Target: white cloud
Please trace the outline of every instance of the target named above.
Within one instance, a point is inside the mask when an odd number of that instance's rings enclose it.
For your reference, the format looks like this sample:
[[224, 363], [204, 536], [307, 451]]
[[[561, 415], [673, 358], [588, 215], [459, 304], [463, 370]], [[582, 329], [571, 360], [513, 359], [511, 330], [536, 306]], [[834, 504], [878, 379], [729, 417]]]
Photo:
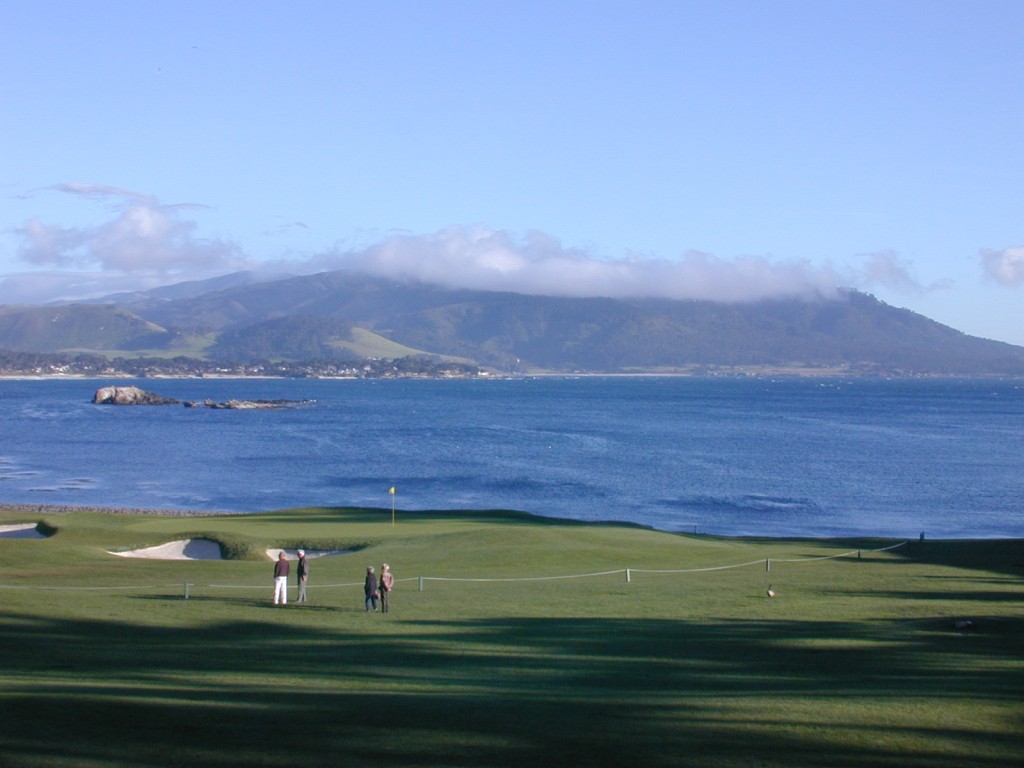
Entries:
[[848, 277], [850, 285], [870, 290], [881, 288], [900, 294], [919, 295], [953, 288], [953, 282], [947, 279], [940, 279], [924, 284], [915, 275], [912, 262], [902, 258], [894, 251], [886, 250], [867, 255], [862, 266], [851, 270]]
[[54, 185], [52, 189], [87, 198], [99, 200], [113, 198], [122, 198], [128, 200], [134, 200], [143, 204], [156, 205], [156, 200], [151, 196], [105, 185], [69, 182]]
[[912, 274], [910, 265], [892, 251], [882, 251], [869, 255], [861, 271], [863, 280], [866, 285], [886, 288], [900, 292], [918, 293], [922, 291], [921, 285]]
[[[42, 275], [29, 292], [40, 297], [49, 283], [61, 298], [91, 298], [118, 291], [215, 276], [242, 268], [303, 273], [345, 268], [393, 279], [420, 281], [449, 287], [555, 296], [625, 298], [644, 297], [742, 302], [770, 299], [836, 297], [838, 286], [868, 289], [879, 287], [902, 293], [922, 293], [949, 286], [938, 282], [925, 287], [913, 276], [912, 265], [889, 250], [866, 256], [861, 266], [840, 268], [798, 260], [783, 261], [755, 255], [726, 259], [692, 250], [675, 259], [632, 256], [614, 259], [600, 258], [580, 249], [568, 248], [551, 235], [534, 231], [521, 236], [483, 226], [448, 228], [432, 234], [392, 233], [370, 244], [338, 249], [300, 260], [283, 257], [272, 263], [255, 264], [232, 242], [199, 238], [197, 225], [186, 212], [206, 207], [193, 204], [166, 205], [151, 196], [105, 185], [68, 183], [50, 189], [109, 206], [105, 220], [94, 226], [66, 227], [32, 219], [13, 232], [19, 240], [18, 254]], [[1009, 249], [998, 254], [988, 253], [986, 263], [1001, 282], [1021, 281], [1024, 268], [1024, 249]], [[9, 276], [0, 290], [0, 302], [12, 294], [15, 276]], [[54, 270], [65, 270], [70, 279], [58, 280]], [[294, 221], [286, 229], [307, 229], [306, 225]]]
[[124, 272], [151, 271], [168, 273], [188, 269], [231, 268], [242, 264], [237, 245], [219, 240], [205, 240], [195, 236], [196, 223], [181, 217], [183, 211], [203, 207], [192, 204], [162, 205], [153, 197], [102, 185], [60, 184], [53, 189], [88, 199], [112, 201], [115, 215], [112, 219], [93, 227], [66, 227], [44, 223], [35, 217], [14, 231], [21, 243], [17, 253], [22, 260], [37, 266], [94, 268]]
[[743, 302], [770, 298], [835, 296], [836, 276], [831, 269], [815, 267], [805, 262], [775, 263], [761, 257], [742, 257], [729, 262], [704, 253], [690, 252], [677, 260], [640, 258], [598, 259], [576, 249], [564, 248], [557, 239], [536, 231], [518, 239], [506, 232], [482, 227], [455, 227], [430, 235], [395, 235], [369, 247], [321, 256], [312, 262], [320, 268], [347, 268], [395, 279], [411, 279], [451, 287], [536, 294], [583, 297], [649, 297]]
[[1024, 284], [1024, 247], [1010, 247], [1000, 251], [990, 250], [981, 250], [980, 255], [982, 266], [987, 275], [1000, 284], [1009, 287], [1016, 287]]

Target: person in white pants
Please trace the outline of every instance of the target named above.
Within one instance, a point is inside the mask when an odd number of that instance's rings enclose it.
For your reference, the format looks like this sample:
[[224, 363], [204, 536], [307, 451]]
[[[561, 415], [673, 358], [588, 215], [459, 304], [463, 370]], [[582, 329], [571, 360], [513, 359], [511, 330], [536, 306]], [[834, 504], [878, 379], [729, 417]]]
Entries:
[[274, 605], [282, 604], [287, 604], [287, 585], [290, 568], [285, 552], [281, 551], [278, 559], [275, 564], [274, 573]]

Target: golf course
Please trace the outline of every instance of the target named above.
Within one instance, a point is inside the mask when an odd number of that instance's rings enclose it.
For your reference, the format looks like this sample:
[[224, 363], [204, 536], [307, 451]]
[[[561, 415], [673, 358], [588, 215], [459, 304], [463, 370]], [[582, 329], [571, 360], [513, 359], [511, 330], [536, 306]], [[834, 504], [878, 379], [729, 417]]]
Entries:
[[[306, 508], [242, 515], [182, 515], [0, 506], [0, 764], [7, 768], [157, 766], [644, 766], [928, 766], [1014, 767], [1024, 764], [1024, 540], [754, 539], [667, 533], [633, 525], [568, 521], [502, 511], [394, 511], [390, 509]], [[397, 578], [388, 614], [364, 610], [365, 568], [387, 562]], [[283, 548], [292, 559], [288, 606], [273, 606], [273, 553]], [[309, 603], [295, 604], [294, 550], [310, 551]]]

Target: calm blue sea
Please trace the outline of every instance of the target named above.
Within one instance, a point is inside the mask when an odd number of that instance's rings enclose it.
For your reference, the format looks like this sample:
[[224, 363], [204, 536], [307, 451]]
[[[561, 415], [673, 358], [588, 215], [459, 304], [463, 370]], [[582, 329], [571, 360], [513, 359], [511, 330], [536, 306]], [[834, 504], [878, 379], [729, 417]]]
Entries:
[[[0, 499], [5, 502], [236, 511], [257, 511], [308, 505], [390, 506], [392, 485], [398, 510], [501, 508], [574, 519], [631, 521], [670, 531], [769, 536], [1024, 537], [1024, 382], [984, 380], [904, 380], [620, 378], [585, 377], [500, 380], [217, 380], [197, 379], [126, 381], [76, 380], [0, 381]], [[291, 410], [253, 411], [91, 405], [89, 400], [100, 385], [134, 384], [161, 395], [189, 400], [283, 398], [313, 401]]]

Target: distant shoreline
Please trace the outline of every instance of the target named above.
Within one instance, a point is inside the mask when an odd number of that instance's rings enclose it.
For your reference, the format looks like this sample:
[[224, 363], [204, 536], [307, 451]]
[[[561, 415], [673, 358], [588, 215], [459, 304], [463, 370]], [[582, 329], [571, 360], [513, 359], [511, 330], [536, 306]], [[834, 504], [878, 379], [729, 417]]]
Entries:
[[89, 512], [117, 515], [153, 515], [173, 517], [201, 517], [254, 514], [252, 512], [236, 511], [221, 511], [143, 508], [42, 504], [8, 503], [0, 502], [0, 512], [11, 512], [23, 514], [36, 514], [53, 515]]
[[94, 381], [117, 380], [219, 380], [238, 381], [251, 380], [274, 381], [359, 381], [367, 380], [476, 381], [495, 381], [546, 378], [580, 379], [585, 378], [680, 378], [703, 379], [757, 379], [778, 377], [796, 379], [836, 379], [843, 378], [897, 380], [943, 380], [968, 379], [1021, 380], [1024, 376], [1007, 373], [897, 373], [852, 371], [847, 369], [806, 369], [782, 367], [747, 367], [709, 371], [647, 371], [607, 372], [585, 371], [576, 372], [538, 371], [515, 373], [485, 372], [475, 376], [404, 376], [382, 377], [330, 376], [293, 377], [289, 376], [227, 374], [189, 375], [162, 374], [143, 376], [121, 373], [104, 375], [86, 374], [38, 374], [0, 373], [0, 381]]

